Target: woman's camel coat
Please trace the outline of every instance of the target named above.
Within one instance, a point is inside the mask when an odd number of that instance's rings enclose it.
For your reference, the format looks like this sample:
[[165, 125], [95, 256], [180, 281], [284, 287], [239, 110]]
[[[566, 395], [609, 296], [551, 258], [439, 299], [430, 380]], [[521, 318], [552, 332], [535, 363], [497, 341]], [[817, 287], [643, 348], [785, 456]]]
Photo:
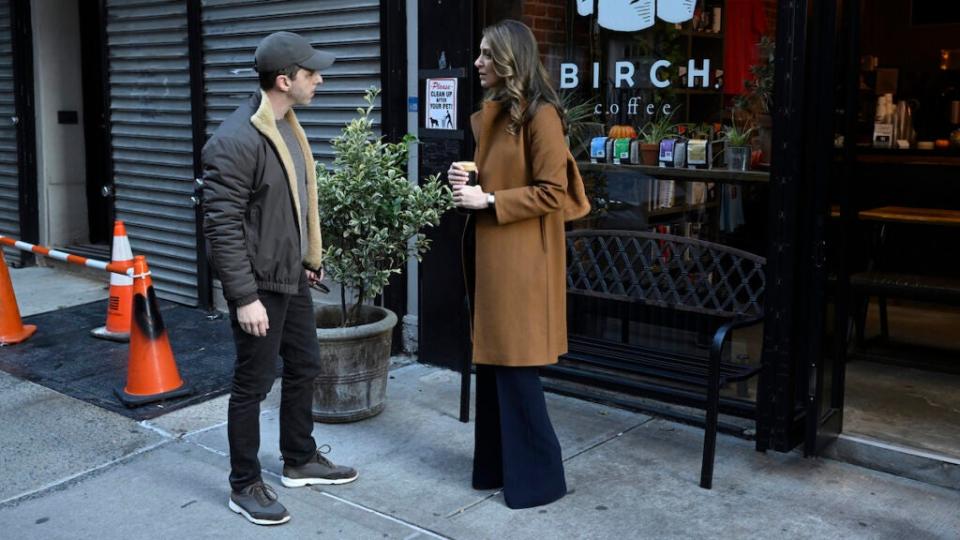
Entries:
[[[486, 101], [482, 110], [471, 115], [471, 124], [477, 144], [475, 155], [479, 182], [484, 192], [495, 194], [494, 210], [476, 211], [476, 271], [473, 325], [473, 361], [477, 364], [508, 366], [541, 366], [557, 363], [558, 356], [567, 352], [566, 306], [566, 276], [564, 220], [568, 175], [575, 175], [582, 196], [582, 183], [566, 144], [560, 118], [552, 105], [541, 106], [530, 121], [515, 136], [508, 133], [509, 111], [498, 102]], [[574, 215], [587, 213], [576, 208]]]

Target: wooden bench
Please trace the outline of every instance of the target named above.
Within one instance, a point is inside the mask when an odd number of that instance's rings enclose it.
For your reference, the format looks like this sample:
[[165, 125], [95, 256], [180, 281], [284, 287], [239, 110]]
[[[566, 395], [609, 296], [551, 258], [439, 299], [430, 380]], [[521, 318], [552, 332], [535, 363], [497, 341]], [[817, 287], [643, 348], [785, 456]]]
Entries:
[[[886, 298], [891, 297], [950, 305], [960, 305], [960, 278], [883, 271], [875, 269], [876, 264], [872, 258], [865, 271], [850, 275], [850, 283], [859, 312], [856, 314], [857, 342], [863, 345], [869, 299], [872, 295], [878, 298], [881, 338], [885, 340], [889, 338], [889, 329]], [[858, 215], [861, 221], [875, 222], [880, 225], [875, 249], [883, 249], [888, 224], [960, 227], [960, 210], [902, 207], [888, 206], [861, 211]]]
[[[710, 490], [712, 483], [721, 389], [729, 383], [744, 381], [759, 373], [759, 365], [747, 365], [724, 358], [723, 352], [733, 330], [758, 324], [763, 321], [762, 297], [765, 286], [765, 258], [729, 247], [692, 238], [637, 231], [599, 230], [579, 230], [567, 234], [568, 294], [687, 313], [720, 323], [712, 332], [707, 352], [663, 350], [648, 346], [571, 335], [569, 350], [562, 363], [543, 369], [544, 376], [590, 380], [641, 396], [704, 409], [706, 414], [700, 486]], [[577, 368], [577, 364], [603, 368], [594, 371]]]

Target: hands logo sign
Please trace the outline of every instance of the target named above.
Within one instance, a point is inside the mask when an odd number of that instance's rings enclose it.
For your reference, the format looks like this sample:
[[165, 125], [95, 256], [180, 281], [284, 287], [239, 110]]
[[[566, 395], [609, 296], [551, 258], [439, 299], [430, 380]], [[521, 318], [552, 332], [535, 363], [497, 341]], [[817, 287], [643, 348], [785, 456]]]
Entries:
[[[652, 27], [658, 18], [668, 23], [676, 24], [692, 20], [697, 0], [577, 0], [577, 11], [580, 16], [593, 16], [595, 10], [599, 26], [613, 31], [634, 32]], [[638, 67], [648, 70], [649, 85], [655, 88], [665, 88], [672, 85], [671, 77], [662, 78], [660, 71], [672, 67], [671, 60], [661, 59], [648, 64], [644, 63], [636, 64], [628, 60], [617, 60], [613, 62], [613, 76], [610, 82], [614, 88], [637, 88], [635, 73]], [[713, 83], [712, 79], [722, 75], [722, 70], [712, 71], [710, 59], [705, 57], [699, 64], [693, 59], [688, 60], [686, 68], [678, 67], [678, 75], [686, 77], [686, 85], [690, 88], [698, 87], [709, 88]], [[560, 67], [560, 89], [574, 89], [581, 84], [579, 66], [572, 62], [561, 62]], [[599, 89], [601, 80], [599, 62], [592, 62], [592, 88]], [[650, 104], [647, 109], [647, 114], [653, 114]], [[636, 104], [632, 100], [629, 106], [636, 108]], [[714, 88], [720, 88], [718, 82]]]
[[[653, 26], [657, 17], [669, 23], [680, 23], [692, 20], [697, 0], [598, 0], [596, 4], [598, 23], [601, 27], [611, 30], [628, 32], [644, 30]], [[595, 0], [577, 0], [577, 8], [579, 15], [584, 16], [594, 15]]]

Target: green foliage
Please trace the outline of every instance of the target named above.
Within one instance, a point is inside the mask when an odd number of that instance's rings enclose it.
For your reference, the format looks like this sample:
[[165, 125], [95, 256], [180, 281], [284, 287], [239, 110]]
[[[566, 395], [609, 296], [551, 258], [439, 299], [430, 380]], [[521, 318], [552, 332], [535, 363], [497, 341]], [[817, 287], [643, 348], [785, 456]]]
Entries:
[[560, 96], [560, 104], [564, 110], [568, 128], [569, 145], [574, 156], [589, 155], [589, 149], [590, 141], [593, 136], [598, 136], [604, 134], [604, 127], [602, 123], [594, 121], [597, 101], [592, 97], [580, 102], [576, 92], [562, 92]]
[[677, 133], [677, 124], [673, 122], [673, 114], [677, 111], [674, 109], [670, 114], [662, 114], [662, 108], [658, 106], [658, 114], [644, 126], [639, 133], [639, 137], [643, 143], [653, 144], [657, 144], [662, 140], [671, 137]]
[[747, 121], [737, 127], [736, 117], [737, 118], [736, 110], [733, 110], [731, 116], [731, 125], [723, 127], [723, 132], [724, 138], [729, 146], [738, 147], [750, 146], [751, 138], [755, 129], [754, 127], [748, 127]]
[[750, 109], [757, 106], [762, 114], [769, 114], [773, 106], [773, 100], [775, 44], [768, 36], [762, 36], [758, 46], [760, 54], [759, 62], [748, 69], [755, 78], [744, 82], [748, 94], [736, 97], [736, 106], [741, 109]]
[[380, 295], [392, 275], [400, 273], [410, 255], [420, 260], [431, 244], [421, 229], [439, 224], [442, 214], [453, 207], [452, 193], [449, 188], [441, 183], [437, 175], [426, 178], [421, 186], [411, 185], [405, 175], [408, 147], [416, 139], [408, 134], [400, 143], [388, 143], [374, 134], [371, 113], [380, 90], [372, 87], [367, 92], [365, 99], [367, 106], [358, 109], [359, 116], [348, 123], [332, 144], [335, 154], [332, 170], [328, 170], [321, 164], [317, 164], [317, 175], [320, 219], [324, 242], [324, 267], [327, 274], [343, 286], [356, 292], [357, 303], [350, 309], [343, 303], [343, 326], [353, 326], [360, 303]]

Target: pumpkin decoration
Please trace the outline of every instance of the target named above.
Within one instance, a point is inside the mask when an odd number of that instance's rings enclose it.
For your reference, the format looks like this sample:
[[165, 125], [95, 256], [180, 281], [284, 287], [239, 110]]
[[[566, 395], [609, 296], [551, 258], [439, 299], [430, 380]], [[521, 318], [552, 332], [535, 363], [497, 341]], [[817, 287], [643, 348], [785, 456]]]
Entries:
[[626, 138], [629, 139], [637, 138], [637, 133], [634, 127], [630, 125], [614, 125], [610, 128], [608, 136], [614, 139]]

